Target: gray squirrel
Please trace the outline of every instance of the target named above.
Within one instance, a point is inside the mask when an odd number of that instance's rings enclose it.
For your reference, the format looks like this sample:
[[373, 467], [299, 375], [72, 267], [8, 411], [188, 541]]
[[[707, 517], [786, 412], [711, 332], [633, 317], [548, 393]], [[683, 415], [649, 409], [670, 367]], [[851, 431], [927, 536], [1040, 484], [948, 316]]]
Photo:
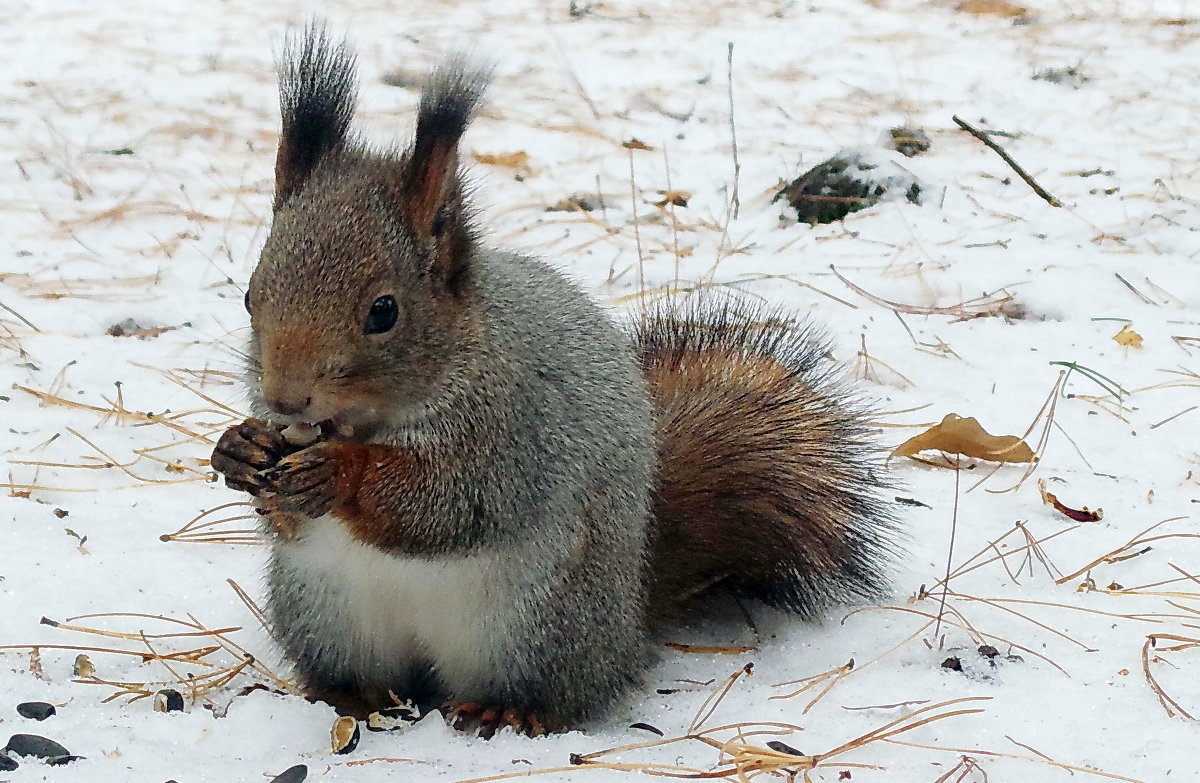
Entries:
[[825, 341], [799, 317], [737, 299], [707, 296], [647, 308], [623, 331], [575, 286], [543, 262], [480, 244], [459, 166], [458, 142], [480, 102], [490, 74], [452, 58], [433, 71], [420, 99], [414, 142], [405, 153], [375, 150], [347, 135], [356, 101], [356, 58], [314, 23], [288, 42], [281, 64], [282, 131], [276, 161], [273, 225], [245, 296], [252, 327], [248, 373], [253, 417], [227, 430], [217, 443], [211, 462], [230, 487], [252, 494], [271, 543], [267, 607], [270, 625], [307, 695], [356, 718], [393, 705], [395, 697], [441, 706], [454, 726], [488, 736], [506, 725], [530, 735], [571, 728], [598, 714], [639, 681], [650, 659], [648, 635], [661, 621], [680, 616], [702, 595], [724, 590], [813, 618], [833, 606], [885, 594], [897, 531], [863, 409], [831, 376]]

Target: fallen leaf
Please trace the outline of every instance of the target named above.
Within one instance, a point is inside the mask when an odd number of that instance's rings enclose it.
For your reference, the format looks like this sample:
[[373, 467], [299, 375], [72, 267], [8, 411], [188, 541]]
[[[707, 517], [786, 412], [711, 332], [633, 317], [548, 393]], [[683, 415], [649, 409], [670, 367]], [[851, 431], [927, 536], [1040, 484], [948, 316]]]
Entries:
[[1027, 16], [1028, 8], [1003, 0], [962, 0], [955, 9], [961, 12], [982, 15], [990, 15], [1014, 18]]
[[677, 190], [669, 190], [667, 191], [660, 191], [663, 197], [661, 201], [655, 202], [655, 206], [664, 207], [668, 204], [679, 207], [687, 207], [691, 194], [690, 192]]
[[1073, 509], [1060, 502], [1056, 496], [1048, 491], [1044, 480], [1039, 480], [1038, 486], [1043, 502], [1054, 507], [1058, 511], [1064, 515], [1078, 522], [1093, 522], [1100, 521], [1103, 517], [1103, 509], [1090, 510], [1085, 506], [1081, 509]]
[[473, 159], [478, 163], [513, 169], [521, 176], [531, 176], [533, 172], [528, 153], [521, 151], [497, 154], [477, 153], [472, 154]]
[[995, 436], [986, 432], [974, 417], [963, 417], [950, 413], [938, 424], [901, 444], [892, 452], [891, 456], [913, 456], [922, 451], [931, 450], [997, 462], [1020, 463], [1029, 463], [1037, 460], [1032, 449], [1018, 436]]
[[631, 138], [631, 139], [622, 143], [622, 146], [627, 149], [651, 151], [655, 148], [636, 138]]
[[1127, 347], [1138, 348], [1142, 348], [1143, 337], [1131, 328], [1131, 325], [1127, 323], [1111, 338], [1119, 344]]

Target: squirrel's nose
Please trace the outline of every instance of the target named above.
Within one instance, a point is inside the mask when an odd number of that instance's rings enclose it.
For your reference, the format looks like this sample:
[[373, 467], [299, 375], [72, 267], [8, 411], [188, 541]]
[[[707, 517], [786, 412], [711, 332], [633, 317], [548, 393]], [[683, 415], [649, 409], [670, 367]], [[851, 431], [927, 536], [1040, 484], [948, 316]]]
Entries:
[[267, 405], [272, 411], [281, 415], [290, 416], [295, 416], [301, 414], [308, 408], [311, 403], [311, 397], [305, 397], [302, 399], [298, 397], [269, 397], [265, 400]]

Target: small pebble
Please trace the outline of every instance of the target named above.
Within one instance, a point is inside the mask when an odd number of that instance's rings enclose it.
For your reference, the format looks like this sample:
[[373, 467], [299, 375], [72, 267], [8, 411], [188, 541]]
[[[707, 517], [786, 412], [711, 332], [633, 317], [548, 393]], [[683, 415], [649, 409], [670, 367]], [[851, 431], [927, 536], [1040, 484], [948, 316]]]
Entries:
[[285, 770], [275, 777], [271, 779], [270, 783], [301, 783], [306, 780], [308, 771], [307, 765], [301, 764], [297, 764]]
[[52, 740], [38, 735], [28, 734], [13, 734], [4, 749], [9, 754], [21, 756], [31, 756], [47, 760], [70, 756], [70, 752], [62, 745]]
[[26, 718], [38, 721], [44, 720], [56, 714], [56, 708], [51, 704], [43, 702], [25, 702], [17, 705], [16, 709], [19, 715]]

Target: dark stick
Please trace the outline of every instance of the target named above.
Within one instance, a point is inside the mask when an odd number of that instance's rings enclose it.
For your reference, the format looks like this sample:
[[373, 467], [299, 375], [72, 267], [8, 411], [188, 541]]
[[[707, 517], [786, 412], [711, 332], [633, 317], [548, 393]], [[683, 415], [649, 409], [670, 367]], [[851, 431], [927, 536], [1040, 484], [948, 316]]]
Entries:
[[1062, 203], [1038, 184], [1004, 149], [988, 137], [988, 135], [963, 120], [956, 115], [951, 118], [958, 126], [972, 135], [998, 154], [1037, 194], [1053, 207], [1063, 207]]

